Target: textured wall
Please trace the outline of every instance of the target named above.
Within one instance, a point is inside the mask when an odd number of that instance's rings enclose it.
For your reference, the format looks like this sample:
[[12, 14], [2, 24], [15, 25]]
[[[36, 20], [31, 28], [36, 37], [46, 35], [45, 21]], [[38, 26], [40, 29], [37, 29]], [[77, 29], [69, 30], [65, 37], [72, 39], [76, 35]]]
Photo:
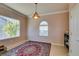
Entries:
[[[29, 40], [38, 41], [46, 42], [55, 43], [63, 44], [64, 42], [64, 32], [68, 31], [69, 27], [69, 19], [68, 15], [69, 15], [67, 11], [66, 13], [54, 14], [50, 15], [42, 16], [40, 20], [36, 21], [35, 21], [31, 19], [29, 21], [28, 36], [28, 38]], [[48, 34], [49, 32], [48, 37], [40, 37], [39, 34], [39, 23], [42, 21], [44, 20], [48, 22]]]

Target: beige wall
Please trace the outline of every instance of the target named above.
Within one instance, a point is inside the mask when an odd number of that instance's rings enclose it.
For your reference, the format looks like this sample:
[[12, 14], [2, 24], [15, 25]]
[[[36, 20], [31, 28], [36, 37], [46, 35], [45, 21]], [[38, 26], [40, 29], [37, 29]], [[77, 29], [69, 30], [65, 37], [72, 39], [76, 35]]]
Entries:
[[[69, 21], [68, 12], [64, 13], [56, 14], [48, 15], [41, 17], [41, 19], [37, 21], [35, 21], [31, 19], [29, 21], [28, 36], [29, 41], [30, 40], [37, 41], [47, 42], [54, 43], [63, 44], [64, 42], [64, 32], [68, 31], [69, 25], [69, 23], [68, 25]], [[48, 34], [49, 32], [48, 37], [40, 37], [39, 34], [39, 23], [42, 21], [44, 20], [48, 22]]]
[[[35, 21], [31, 19], [28, 20], [30, 21], [28, 21], [26, 16], [21, 14], [18, 12], [17, 12], [5, 7], [6, 6], [2, 6], [0, 3], [0, 14], [6, 16], [14, 18], [20, 20], [21, 26], [21, 30], [20, 28], [21, 33], [20, 37], [11, 39], [7, 39], [7, 40], [0, 41], [0, 44], [5, 44], [3, 45], [7, 46], [8, 50], [9, 49], [13, 48], [21, 44], [27, 40], [28, 39], [29, 40], [38, 41], [47, 42], [54, 43], [58, 43], [62, 44], [64, 40], [64, 32], [67, 31], [68, 31], [68, 13], [54, 14], [41, 17], [42, 18], [38, 21]], [[49, 27], [48, 31], [49, 29], [49, 33], [48, 37], [40, 37], [39, 34], [39, 23], [42, 21], [45, 20], [48, 22]], [[27, 29], [28, 27], [28, 31], [27, 33]]]
[[16, 19], [20, 20], [20, 25], [21, 23], [20, 28], [20, 37], [9, 39], [0, 41], [0, 44], [5, 44], [3, 45], [7, 46], [8, 50], [9, 49], [13, 48], [21, 44], [27, 40], [27, 33], [26, 35], [27, 31], [27, 26], [28, 22], [27, 21], [27, 17], [18, 12], [15, 11], [1, 4], [0, 5], [0, 15], [11, 17]]

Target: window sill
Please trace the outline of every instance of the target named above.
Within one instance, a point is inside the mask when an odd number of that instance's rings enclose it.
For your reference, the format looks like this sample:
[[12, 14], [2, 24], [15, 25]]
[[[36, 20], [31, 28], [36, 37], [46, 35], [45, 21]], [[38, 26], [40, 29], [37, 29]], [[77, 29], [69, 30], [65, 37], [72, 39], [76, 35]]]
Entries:
[[8, 38], [0, 39], [0, 41], [7, 40], [18, 38], [21, 36], [16, 36], [18, 37], [14, 37]]

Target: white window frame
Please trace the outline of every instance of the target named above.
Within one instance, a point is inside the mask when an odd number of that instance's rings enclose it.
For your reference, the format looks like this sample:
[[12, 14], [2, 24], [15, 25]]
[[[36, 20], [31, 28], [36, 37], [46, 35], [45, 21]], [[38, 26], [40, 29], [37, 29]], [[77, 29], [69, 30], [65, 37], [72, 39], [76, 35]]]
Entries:
[[[0, 40], [6, 40], [6, 39], [16, 38], [16, 37], [20, 37], [20, 28], [19, 28], [19, 31], [18, 34], [16, 36], [11, 36], [11, 37], [10, 36], [5, 37], [4, 35], [0, 35], [4, 37], [0, 38]], [[15, 20], [17, 20], [17, 19], [13, 19], [14, 18], [6, 17], [6, 16], [2, 16], [1, 14], [0, 17], [10, 21], [12, 20], [14, 22]], [[20, 21], [18, 19], [19, 25], [20, 25]], [[20, 27], [20, 26], [19, 26]], [[1, 33], [0, 33], [1, 34]]]
[[[39, 36], [48, 36], [48, 22], [47, 21], [41, 21], [39, 26]], [[44, 31], [46, 30], [47, 32], [46, 34], [43, 34]], [[45, 29], [47, 27], [47, 29]], [[44, 28], [44, 29], [43, 28]], [[42, 32], [43, 31], [43, 32]]]

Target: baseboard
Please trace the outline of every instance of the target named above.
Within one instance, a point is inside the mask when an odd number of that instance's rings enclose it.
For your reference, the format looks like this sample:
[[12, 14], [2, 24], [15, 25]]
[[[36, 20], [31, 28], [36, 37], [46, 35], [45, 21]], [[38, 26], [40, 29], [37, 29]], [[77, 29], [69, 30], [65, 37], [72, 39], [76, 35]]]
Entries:
[[58, 43], [50, 43], [53, 45], [64, 46], [64, 44]]

